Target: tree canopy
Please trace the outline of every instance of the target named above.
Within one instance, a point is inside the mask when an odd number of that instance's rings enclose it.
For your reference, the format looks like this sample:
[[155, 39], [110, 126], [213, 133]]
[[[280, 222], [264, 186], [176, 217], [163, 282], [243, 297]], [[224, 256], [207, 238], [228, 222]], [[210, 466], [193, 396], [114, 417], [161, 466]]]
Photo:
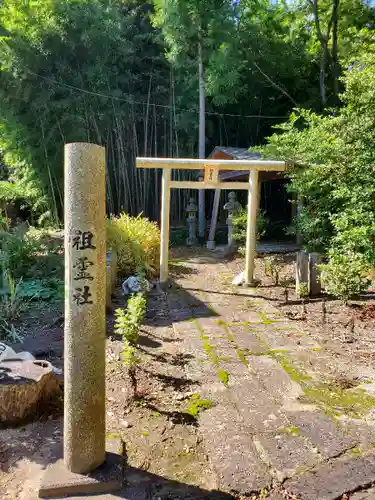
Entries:
[[[364, 0], [300, 0], [292, 3], [263, 0], [228, 1], [224, 0], [157, 0], [153, 3], [125, 0], [37, 0], [25, 3], [21, 0], [0, 0], [0, 151], [10, 176], [28, 189], [39, 190], [44, 208], [55, 218], [61, 217], [63, 194], [63, 143], [73, 141], [92, 141], [106, 146], [108, 170], [108, 212], [117, 213], [124, 209], [130, 213], [143, 212], [156, 219], [159, 211], [158, 172], [136, 171], [134, 161], [135, 155], [197, 156], [199, 115], [198, 54], [197, 44], [201, 38], [206, 102], [205, 144], [207, 153], [216, 145], [248, 147], [263, 143], [275, 124], [285, 122], [290, 113], [294, 113], [283, 134], [293, 136], [288, 127], [298, 127], [303, 121], [311, 123], [339, 123], [359, 98], [359, 92], [350, 91], [355, 72], [347, 69], [355, 48], [371, 46], [375, 10]], [[173, 218], [179, 218], [184, 210], [184, 194], [174, 194]], [[327, 218], [323, 220], [329, 231], [336, 222]], [[322, 98], [322, 66], [324, 70], [325, 99]]]

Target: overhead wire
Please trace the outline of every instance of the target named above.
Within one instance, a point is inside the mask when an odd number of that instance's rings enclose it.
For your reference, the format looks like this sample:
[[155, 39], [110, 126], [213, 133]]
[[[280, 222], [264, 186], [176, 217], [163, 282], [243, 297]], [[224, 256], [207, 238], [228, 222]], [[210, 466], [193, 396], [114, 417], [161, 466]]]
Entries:
[[[50, 83], [76, 91], [90, 95], [103, 98], [110, 99], [121, 102], [125, 102], [129, 104], [146, 105], [167, 109], [174, 109], [179, 111], [188, 112], [199, 113], [199, 109], [192, 109], [177, 107], [172, 107], [171, 105], [152, 103], [148, 103], [144, 101], [135, 100], [131, 94], [126, 94], [126, 98], [85, 89], [59, 81], [58, 80], [35, 73], [30, 70], [27, 72], [37, 77]], [[214, 112], [206, 111], [205, 114], [207, 115], [236, 117], [241, 118], [249, 118], [280, 119], [285, 119], [289, 116], [263, 115], [256, 114], [250, 115], [227, 113]]]

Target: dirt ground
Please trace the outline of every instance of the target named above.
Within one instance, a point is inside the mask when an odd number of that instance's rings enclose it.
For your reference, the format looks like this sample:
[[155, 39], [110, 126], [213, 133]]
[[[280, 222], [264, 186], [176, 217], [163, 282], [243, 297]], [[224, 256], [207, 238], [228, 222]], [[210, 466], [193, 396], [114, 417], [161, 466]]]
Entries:
[[[146, 322], [142, 329], [140, 340], [141, 363], [137, 369], [137, 390], [134, 398], [127, 371], [121, 360], [121, 340], [113, 334], [113, 315], [108, 313], [107, 372], [107, 436], [121, 436], [125, 441], [128, 466], [147, 475], [147, 494], [146, 499], [243, 498], [233, 493], [229, 496], [218, 492], [217, 480], [197, 429], [198, 424], [191, 406], [191, 398], [197, 391], [196, 380], [187, 377], [185, 368], [190, 356], [183, 347], [180, 334], [174, 330], [169, 314], [165, 294], [150, 292]], [[294, 269], [293, 265], [294, 255], [283, 255], [278, 281], [284, 286], [275, 285], [274, 278], [267, 275], [264, 255], [256, 258], [256, 278], [261, 281], [255, 292], [257, 296], [271, 302], [288, 321], [292, 321], [335, 358], [339, 358], [344, 364], [354, 360], [364, 366], [372, 366], [375, 355], [373, 348], [375, 340], [375, 301], [372, 295], [345, 305], [326, 296], [302, 302], [295, 297], [293, 283]], [[54, 408], [34, 422], [18, 428], [0, 430], [0, 498], [4, 500], [30, 500], [35, 493], [35, 485], [45, 466], [51, 459], [49, 449], [62, 441], [62, 418]], [[61, 305], [40, 304], [23, 315], [21, 325], [26, 335], [24, 343], [13, 346], [17, 350], [29, 350], [39, 359], [46, 359], [56, 366], [63, 367], [63, 321]], [[185, 258], [200, 254], [199, 250], [177, 249], [171, 255], [171, 275], [176, 278], [192, 272], [184, 263]], [[225, 263], [228, 272], [216, 276], [216, 291], [229, 284], [228, 279], [243, 270], [243, 259], [239, 257]], [[119, 292], [113, 302], [113, 308], [125, 307], [127, 301]], [[249, 497], [255, 499], [267, 497], [264, 492]], [[246, 304], [250, 312], [254, 306], [251, 297]], [[323, 315], [323, 303], [327, 311]]]

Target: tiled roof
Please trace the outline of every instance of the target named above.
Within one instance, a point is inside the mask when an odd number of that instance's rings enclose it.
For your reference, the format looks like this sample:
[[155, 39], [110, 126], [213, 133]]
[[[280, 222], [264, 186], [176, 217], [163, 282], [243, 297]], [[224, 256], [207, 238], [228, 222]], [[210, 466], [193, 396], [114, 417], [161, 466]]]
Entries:
[[233, 159], [240, 160], [256, 160], [262, 158], [261, 154], [257, 152], [251, 151], [246, 148], [242, 148], [228, 147], [217, 146], [208, 157], [212, 157], [216, 152], [221, 152], [229, 155], [233, 157]]

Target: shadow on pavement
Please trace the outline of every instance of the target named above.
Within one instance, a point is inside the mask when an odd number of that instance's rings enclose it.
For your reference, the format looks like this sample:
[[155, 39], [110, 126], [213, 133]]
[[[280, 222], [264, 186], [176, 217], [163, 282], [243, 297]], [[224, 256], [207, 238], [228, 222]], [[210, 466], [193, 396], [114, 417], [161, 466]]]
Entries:
[[234, 496], [223, 492], [206, 490], [196, 486], [186, 484], [138, 469], [128, 466], [125, 470], [125, 481], [127, 485], [122, 491], [112, 493], [111, 497], [116, 498], [130, 500], [209, 500], [235, 500]]

